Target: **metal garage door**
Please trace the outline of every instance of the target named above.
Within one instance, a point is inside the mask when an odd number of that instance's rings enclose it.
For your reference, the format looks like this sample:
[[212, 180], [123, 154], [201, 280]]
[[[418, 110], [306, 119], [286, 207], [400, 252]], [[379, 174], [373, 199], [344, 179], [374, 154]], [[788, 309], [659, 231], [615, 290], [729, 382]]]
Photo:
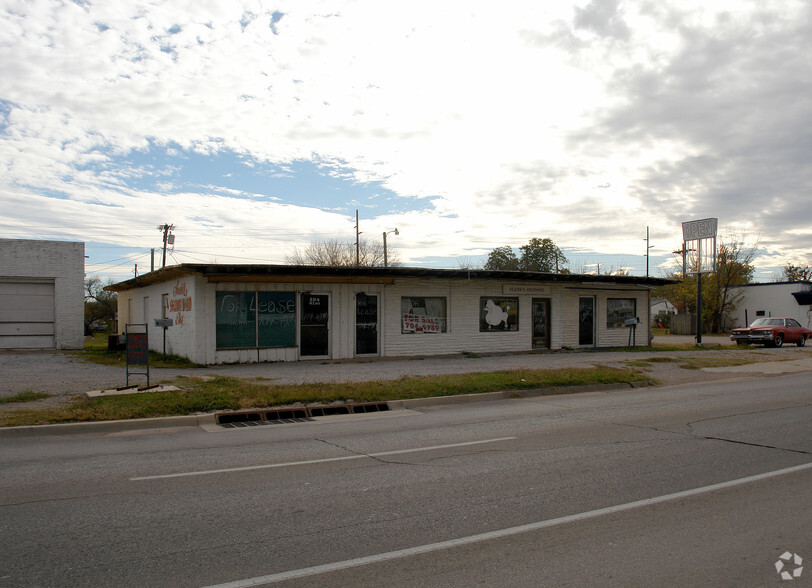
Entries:
[[0, 280], [0, 348], [55, 348], [54, 332], [55, 308], [54, 283], [38, 281], [8, 281]]

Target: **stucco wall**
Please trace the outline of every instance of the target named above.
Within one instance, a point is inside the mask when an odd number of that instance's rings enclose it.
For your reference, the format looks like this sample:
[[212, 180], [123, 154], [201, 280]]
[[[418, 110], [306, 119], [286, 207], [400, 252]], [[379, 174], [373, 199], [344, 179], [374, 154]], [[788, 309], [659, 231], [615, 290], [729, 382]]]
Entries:
[[56, 349], [78, 349], [84, 347], [84, 243], [80, 242], [32, 240], [0, 239], [0, 278], [11, 280], [18, 278], [52, 280], [54, 285], [54, 340]]

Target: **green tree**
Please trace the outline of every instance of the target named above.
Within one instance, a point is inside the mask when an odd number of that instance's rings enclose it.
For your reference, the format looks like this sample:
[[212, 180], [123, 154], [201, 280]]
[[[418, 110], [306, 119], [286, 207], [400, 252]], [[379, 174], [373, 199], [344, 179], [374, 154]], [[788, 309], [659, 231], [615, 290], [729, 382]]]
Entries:
[[[756, 245], [748, 246], [741, 240], [732, 240], [718, 244], [715, 273], [702, 275], [702, 322], [704, 331], [717, 333], [726, 328], [730, 317], [744, 295], [735, 291], [734, 287], [751, 283], [755, 268], [752, 264], [756, 254]], [[678, 283], [658, 288], [653, 291], [653, 297], [665, 298], [691, 312], [696, 312], [697, 279], [696, 274], [682, 275], [682, 258], [680, 257], [675, 268], [667, 277], [678, 280]]]
[[117, 293], [110, 291], [105, 291], [104, 287], [113, 283], [109, 281], [104, 285], [98, 276], [92, 276], [85, 279], [84, 284], [84, 295], [85, 299], [84, 310], [85, 335], [89, 335], [94, 330], [102, 330], [109, 333], [115, 320], [117, 309]]
[[793, 281], [808, 281], [812, 280], [812, 267], [796, 265], [789, 263], [781, 269], [784, 280], [792, 282]]
[[491, 251], [483, 267], [486, 270], [519, 270], [519, 260], [512, 247], [507, 246], [498, 247]]
[[517, 256], [513, 248], [507, 245], [493, 249], [489, 254], [483, 268], [487, 270], [516, 270], [552, 273], [570, 273], [564, 266], [569, 261], [551, 239], [547, 238], [542, 239], [532, 238], [527, 244], [520, 247], [521, 257]]
[[547, 238], [542, 239], [536, 238], [532, 238], [527, 244], [520, 247], [521, 255], [519, 266], [521, 270], [551, 273], [560, 273], [561, 268], [569, 261], [551, 239]]

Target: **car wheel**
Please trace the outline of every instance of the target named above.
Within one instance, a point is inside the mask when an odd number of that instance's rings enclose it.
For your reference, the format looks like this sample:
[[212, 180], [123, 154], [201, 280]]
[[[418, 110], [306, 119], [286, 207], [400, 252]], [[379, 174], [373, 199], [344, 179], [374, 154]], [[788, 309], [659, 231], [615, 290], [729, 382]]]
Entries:
[[806, 335], [803, 335], [797, 343], [798, 348], [799, 347], [803, 347], [805, 345], [806, 341]]
[[783, 336], [779, 334], [775, 336], [773, 343], [774, 346], [778, 348], [782, 347], [783, 343]]

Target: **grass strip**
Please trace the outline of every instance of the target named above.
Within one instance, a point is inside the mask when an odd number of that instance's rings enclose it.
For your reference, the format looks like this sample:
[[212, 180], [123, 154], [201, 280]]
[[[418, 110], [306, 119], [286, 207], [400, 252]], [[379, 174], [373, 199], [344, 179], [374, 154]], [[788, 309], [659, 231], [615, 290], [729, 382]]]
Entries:
[[51, 395], [41, 392], [27, 391], [23, 391], [11, 396], [0, 397], [0, 404], [19, 403], [31, 402], [47, 398]]
[[281, 385], [259, 381], [217, 376], [213, 378], [180, 377], [172, 382], [180, 391], [154, 392], [96, 398], [77, 398], [54, 408], [7, 411], [0, 415], [0, 426], [16, 426], [55, 423], [129, 419], [184, 415], [217, 411], [305, 404], [326, 404], [334, 402], [374, 402], [501, 391], [546, 388], [560, 388], [562, 393], [571, 387], [596, 384], [627, 383], [650, 379], [637, 371], [608, 367], [596, 366], [588, 368], [519, 370], [420, 377], [405, 377], [395, 380], [343, 383], [324, 383]]

